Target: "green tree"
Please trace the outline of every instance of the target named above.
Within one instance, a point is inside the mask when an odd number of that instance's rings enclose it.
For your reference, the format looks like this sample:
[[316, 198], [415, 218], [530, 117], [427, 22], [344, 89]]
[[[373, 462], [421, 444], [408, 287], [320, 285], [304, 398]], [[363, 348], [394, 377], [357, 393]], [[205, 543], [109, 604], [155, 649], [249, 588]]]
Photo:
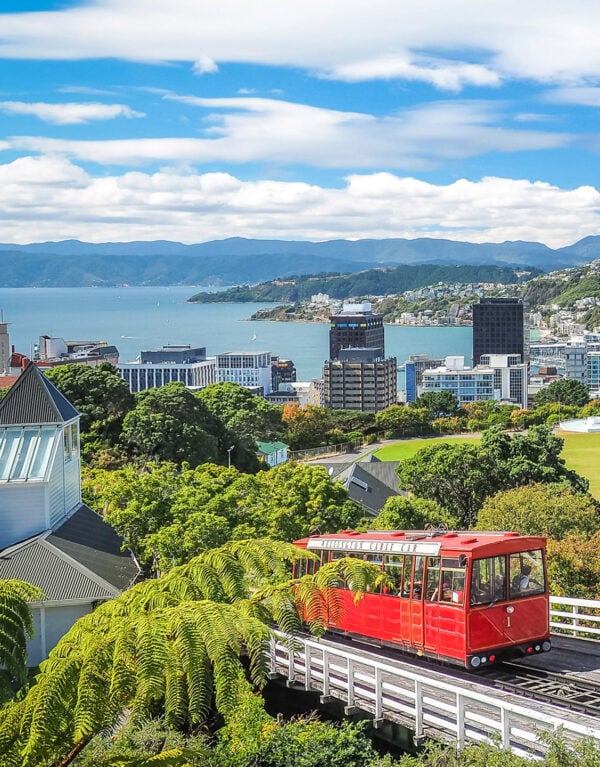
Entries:
[[331, 586], [343, 577], [358, 597], [369, 588], [376, 588], [386, 581], [379, 568], [357, 559], [342, 559], [320, 568], [316, 574], [289, 581], [290, 563], [314, 556], [286, 543], [255, 541], [238, 542], [208, 552], [159, 579], [145, 581], [80, 619], [53, 649], [26, 694], [0, 710], [0, 751], [3, 755], [3, 767], [35, 767], [59, 761], [66, 767], [98, 732], [114, 725], [126, 710], [134, 724], [144, 721], [152, 713], [163, 712], [166, 726], [191, 731], [216, 710], [229, 721], [248, 686], [240, 656], [243, 647], [248, 658], [250, 683], [261, 687], [267, 676], [266, 646], [271, 634], [270, 623], [278, 624], [284, 631], [295, 632], [301, 627], [301, 616], [310, 615], [310, 628], [321, 634], [328, 614], [335, 617], [341, 610]]
[[168, 384], [162, 387], [143, 391], [136, 395], [136, 404], [126, 417], [123, 424], [123, 439], [134, 455], [146, 461], [171, 461], [178, 463], [186, 461], [192, 466], [208, 461], [222, 462], [227, 458], [219, 448], [219, 441], [216, 435], [219, 429], [219, 422], [201, 401], [180, 382]]
[[553, 382], [536, 394], [535, 399], [535, 403], [536, 407], [551, 402], [559, 402], [563, 405], [572, 405], [578, 407], [583, 407], [589, 400], [589, 392], [586, 386], [578, 380], [566, 378]]
[[151, 463], [141, 473], [131, 466], [112, 472], [97, 470], [84, 472], [84, 497], [91, 507], [102, 509], [106, 519], [123, 537], [147, 572], [155, 570], [165, 571], [208, 549], [232, 540], [253, 537], [269, 537], [290, 542], [305, 536], [316, 528], [325, 533], [356, 526], [362, 518], [362, 508], [348, 499], [347, 490], [340, 484], [331, 482], [323, 466], [288, 463], [254, 476], [212, 464], [191, 467], [184, 463], [181, 468], [172, 463]]
[[566, 468], [565, 461], [560, 456], [564, 444], [563, 440], [552, 433], [551, 429], [545, 426], [532, 426], [526, 434], [509, 435], [497, 427], [491, 428], [483, 434], [481, 441], [481, 450], [493, 468], [491, 483], [492, 492], [538, 482], [548, 483], [565, 482], [569, 484], [578, 492], [588, 492], [589, 482], [575, 472]]
[[479, 513], [476, 528], [480, 530], [513, 530], [524, 535], [540, 535], [560, 540], [570, 533], [576, 533], [588, 537], [600, 528], [600, 516], [597, 502], [589, 495], [580, 495], [570, 485], [551, 483], [547, 484], [538, 483], [499, 492], [485, 501]]
[[134, 405], [134, 398], [124, 380], [118, 376], [116, 368], [107, 362], [96, 366], [77, 364], [62, 365], [50, 369], [46, 374], [48, 378], [75, 407], [81, 414], [82, 449], [85, 459], [93, 461], [98, 450], [109, 449], [117, 444], [120, 436], [124, 418]]
[[331, 430], [335, 428], [335, 420], [330, 409], [309, 405], [301, 408], [284, 408], [285, 422], [287, 429], [287, 441], [294, 450], [310, 448], [328, 443], [328, 436]]
[[438, 391], [431, 391], [425, 392], [418, 397], [410, 406], [418, 409], [422, 408], [429, 411], [431, 420], [446, 417], [456, 416], [459, 412], [460, 408], [458, 401], [454, 394], [448, 390], [442, 390]]
[[249, 389], [232, 382], [226, 382], [208, 385], [196, 395], [217, 418], [234, 434], [239, 438], [244, 438], [254, 443], [255, 440], [268, 440], [279, 436], [283, 433], [282, 412], [282, 407], [273, 405], [263, 398], [252, 393]]
[[477, 513], [486, 497], [496, 489], [489, 484], [494, 475], [493, 466], [484, 451], [476, 444], [457, 443], [459, 444], [440, 443], [421, 449], [412, 457], [401, 462], [397, 470], [401, 487], [409, 490], [416, 495], [434, 501], [459, 521], [460, 527], [467, 528], [476, 521]]
[[413, 436], [419, 434], [427, 434], [432, 430], [430, 413], [427, 409], [421, 408], [416, 408], [399, 405], [392, 405], [376, 413], [375, 418], [376, 424], [378, 429], [382, 429], [391, 437]]
[[456, 528], [459, 523], [458, 518], [452, 515], [435, 501], [416, 497], [393, 496], [388, 498], [381, 512], [374, 520], [370, 521], [369, 527], [373, 529], [396, 530], [422, 530], [430, 526], [442, 525], [452, 529]]
[[11, 682], [16, 682], [19, 686], [25, 683], [27, 676], [27, 663], [26, 640], [33, 635], [33, 622], [30, 608], [28, 602], [41, 599], [43, 595], [40, 589], [22, 581], [5, 579], [0, 581], [0, 666], [7, 673], [0, 673], [0, 702], [12, 693]]

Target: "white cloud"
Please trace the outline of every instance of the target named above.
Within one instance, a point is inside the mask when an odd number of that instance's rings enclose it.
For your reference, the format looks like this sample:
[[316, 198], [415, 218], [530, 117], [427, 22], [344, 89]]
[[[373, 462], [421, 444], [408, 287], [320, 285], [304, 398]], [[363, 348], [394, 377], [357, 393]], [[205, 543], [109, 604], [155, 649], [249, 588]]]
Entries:
[[380, 79], [388, 80], [399, 79], [418, 81], [429, 83], [440, 89], [457, 91], [468, 85], [483, 86], [487, 87], [500, 85], [500, 77], [498, 73], [491, 70], [487, 67], [475, 64], [456, 63], [441, 61], [426, 63], [420, 63], [409, 61], [407, 56], [399, 57], [387, 56], [348, 64], [335, 67], [326, 77], [349, 82], [356, 82]]
[[502, 128], [502, 106], [488, 102], [443, 101], [381, 117], [364, 113], [336, 111], [278, 100], [250, 97], [226, 98], [202, 98], [169, 94], [164, 97], [210, 111], [203, 121], [204, 137], [103, 140], [99, 141], [69, 140], [30, 136], [11, 137], [8, 142], [13, 149], [30, 152], [65, 154], [75, 159], [103, 164], [128, 165], [151, 162], [188, 163], [224, 162], [231, 163], [267, 162], [274, 165], [301, 164], [313, 167], [351, 169], [400, 169], [413, 170], [432, 167], [444, 160], [464, 158], [488, 153], [546, 149], [564, 146], [573, 139], [566, 133]]
[[199, 3], [195, 0], [144, 0], [142, 12], [139, 0], [99, 0], [78, 6], [55, 11], [0, 15], [0, 56], [7, 58], [39, 58], [76, 59], [110, 57], [141, 61], [170, 61], [199, 62], [203, 71], [224, 62], [293, 66], [317, 72], [339, 73], [340, 77], [421, 79], [443, 88], [456, 88], [464, 84], [489, 85], [497, 78], [524, 78], [570, 85], [597, 76], [600, 70], [600, 5], [587, 0], [487, 0], [483, 3], [472, 0], [372, 0], [366, 8], [363, 0], [302, 0], [261, 0], [260, 4], [241, 0]]
[[196, 174], [171, 168], [152, 174], [132, 172], [98, 178], [60, 157], [26, 157], [0, 166], [0, 242], [27, 242], [68, 238], [96, 241], [117, 241], [163, 239], [196, 242], [232, 236], [322, 240], [338, 238], [437, 237], [478, 242], [497, 242], [507, 240], [539, 240], [551, 246], [565, 245], [599, 230], [600, 191], [587, 185], [569, 191], [543, 182], [485, 177], [479, 181], [460, 180], [448, 185], [434, 185], [413, 178], [384, 173], [350, 176], [343, 188], [337, 189], [295, 182], [263, 181], [246, 182], [224, 173]]
[[584, 106], [595, 107], [600, 107], [600, 87], [567, 87], [554, 90], [545, 95], [544, 100], [549, 102]]
[[118, 104], [86, 103], [57, 103], [9, 101], [0, 101], [0, 111], [10, 115], [32, 115], [45, 122], [62, 125], [71, 124], [82, 124], [94, 121], [112, 119], [119, 117], [133, 118], [146, 116], [142, 113], [135, 111], [126, 105]]

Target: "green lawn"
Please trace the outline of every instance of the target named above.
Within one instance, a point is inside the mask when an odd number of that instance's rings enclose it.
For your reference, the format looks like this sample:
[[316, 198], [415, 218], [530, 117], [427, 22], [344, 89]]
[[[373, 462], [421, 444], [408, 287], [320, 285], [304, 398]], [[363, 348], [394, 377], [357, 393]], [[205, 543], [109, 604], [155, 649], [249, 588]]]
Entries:
[[567, 466], [588, 479], [590, 483], [590, 493], [596, 498], [600, 500], [600, 433], [590, 434], [582, 434], [559, 432], [559, 436], [564, 440], [565, 444], [562, 455], [566, 462]]
[[[600, 433], [592, 434], [581, 434], [560, 432], [559, 436], [564, 440], [565, 444], [562, 455], [566, 462], [567, 466], [588, 479], [590, 483], [590, 491], [593, 496], [600, 500]], [[448, 437], [424, 439], [411, 439], [400, 441], [376, 451], [375, 456], [381, 460], [386, 461], [404, 460], [411, 457], [422, 448], [443, 441], [451, 443], [472, 441], [473, 437], [466, 436], [462, 437]]]

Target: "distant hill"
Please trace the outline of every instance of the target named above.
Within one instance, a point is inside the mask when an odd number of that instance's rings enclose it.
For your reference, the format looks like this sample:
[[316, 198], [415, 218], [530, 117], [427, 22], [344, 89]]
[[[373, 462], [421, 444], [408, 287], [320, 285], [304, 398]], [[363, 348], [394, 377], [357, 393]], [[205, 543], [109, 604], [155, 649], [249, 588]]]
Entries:
[[395, 267], [379, 267], [351, 274], [300, 276], [283, 280], [277, 279], [251, 286], [236, 286], [220, 292], [202, 292], [190, 297], [189, 301], [198, 303], [249, 302], [263, 302], [292, 303], [306, 301], [314, 294], [324, 293], [335, 299], [346, 299], [350, 297], [381, 296], [396, 294], [437, 283], [493, 283], [514, 284], [533, 278], [540, 270], [518, 271], [509, 267], [472, 265], [454, 266], [429, 264], [424, 265], [407, 265]]
[[600, 236], [586, 238], [565, 248], [553, 249], [537, 242], [513, 242], [478, 244], [431, 238], [312, 242], [234, 238], [189, 245], [168, 241], [113, 243], [87, 243], [71, 240], [24, 245], [0, 244], [1, 269], [0, 287], [48, 286], [181, 285], [211, 285], [252, 284], [280, 277], [328, 272], [349, 273], [385, 265], [494, 265], [512, 267], [535, 267], [543, 271], [580, 265], [600, 257]]

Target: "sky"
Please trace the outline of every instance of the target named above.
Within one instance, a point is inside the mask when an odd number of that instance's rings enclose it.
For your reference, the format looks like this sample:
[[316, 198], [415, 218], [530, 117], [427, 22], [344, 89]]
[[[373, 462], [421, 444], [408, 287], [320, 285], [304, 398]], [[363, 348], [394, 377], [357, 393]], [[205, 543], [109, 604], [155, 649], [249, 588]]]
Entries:
[[189, 243], [234, 237], [311, 240], [432, 237], [475, 242], [536, 241], [558, 248], [600, 231], [600, 4], [592, 0], [348, 0], [106, 0], [2, 0], [0, 18], [0, 243], [23, 243], [70, 239], [94, 242], [168, 239]]

